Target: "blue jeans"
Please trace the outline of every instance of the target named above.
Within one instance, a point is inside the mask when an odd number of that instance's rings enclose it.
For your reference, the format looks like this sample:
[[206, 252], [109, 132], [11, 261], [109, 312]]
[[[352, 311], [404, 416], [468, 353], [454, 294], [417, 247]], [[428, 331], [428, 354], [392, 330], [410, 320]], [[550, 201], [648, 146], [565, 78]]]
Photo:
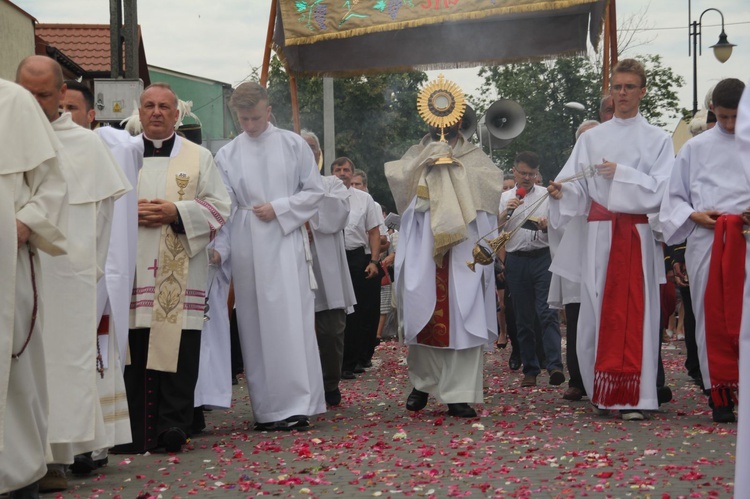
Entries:
[[557, 310], [550, 309], [547, 302], [551, 278], [549, 270], [551, 259], [549, 251], [534, 251], [529, 255], [522, 252], [508, 252], [506, 259], [506, 283], [512, 295], [519, 344], [524, 374], [538, 375], [541, 371], [536, 353], [536, 342], [534, 332], [534, 315], [536, 312], [542, 327], [542, 341], [547, 363], [546, 369], [550, 372], [563, 369], [561, 353], [561, 335]]

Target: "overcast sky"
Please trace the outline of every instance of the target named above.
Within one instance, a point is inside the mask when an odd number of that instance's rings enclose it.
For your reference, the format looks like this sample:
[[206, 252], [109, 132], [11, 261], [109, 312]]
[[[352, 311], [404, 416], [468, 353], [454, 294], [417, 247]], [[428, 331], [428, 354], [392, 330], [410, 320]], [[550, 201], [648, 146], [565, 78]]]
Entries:
[[[261, 66], [271, 0], [140, 0], [138, 18], [142, 30], [148, 63], [174, 70], [229, 83], [235, 85], [249, 76], [253, 67]], [[644, 44], [626, 51], [621, 57], [643, 54], [661, 54], [666, 65], [685, 78], [686, 84], [679, 93], [683, 107], [692, 108], [692, 58], [688, 56], [688, 0], [620, 0], [617, 4], [619, 22], [645, 11], [645, 17], [635, 41]], [[730, 59], [724, 64], [719, 63], [708, 48], [718, 40], [721, 19], [718, 13], [711, 11], [703, 16], [703, 54], [698, 57], [698, 91], [700, 103], [712, 84], [724, 77], [737, 77], [746, 82], [750, 77], [750, 0], [692, 0], [693, 19], [706, 9], [715, 8], [723, 12], [729, 41], [737, 45]], [[109, 23], [108, 0], [11, 0], [43, 23]], [[473, 93], [481, 82], [476, 76], [477, 68], [446, 71], [446, 76], [463, 86], [466, 93]]]

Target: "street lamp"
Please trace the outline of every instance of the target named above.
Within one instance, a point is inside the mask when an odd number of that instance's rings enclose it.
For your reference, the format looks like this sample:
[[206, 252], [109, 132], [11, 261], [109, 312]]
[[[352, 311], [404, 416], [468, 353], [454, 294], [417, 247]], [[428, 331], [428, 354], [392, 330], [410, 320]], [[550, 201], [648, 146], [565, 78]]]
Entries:
[[689, 55], [691, 54], [690, 45], [690, 40], [692, 37], [693, 77], [694, 88], [693, 95], [693, 108], [692, 113], [694, 117], [698, 109], [697, 84], [697, 56], [702, 52], [702, 44], [698, 41], [702, 39], [701, 23], [703, 15], [710, 11], [717, 11], [721, 17], [721, 32], [718, 42], [709, 48], [713, 48], [715, 57], [722, 63], [726, 62], [729, 58], [735, 45], [728, 42], [727, 36], [724, 30], [724, 20], [723, 13], [719, 10], [715, 8], [710, 8], [703, 11], [699, 17], [699, 21], [692, 21], [691, 12], [691, 1], [688, 0], [689, 14]]

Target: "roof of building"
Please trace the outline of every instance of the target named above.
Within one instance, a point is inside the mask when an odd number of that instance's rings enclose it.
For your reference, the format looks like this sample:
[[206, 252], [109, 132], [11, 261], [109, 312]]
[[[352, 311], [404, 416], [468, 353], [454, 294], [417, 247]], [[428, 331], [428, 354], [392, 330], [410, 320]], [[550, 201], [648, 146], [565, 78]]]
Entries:
[[110, 27], [106, 24], [37, 24], [36, 34], [46, 42], [64, 53], [87, 71], [110, 71]]

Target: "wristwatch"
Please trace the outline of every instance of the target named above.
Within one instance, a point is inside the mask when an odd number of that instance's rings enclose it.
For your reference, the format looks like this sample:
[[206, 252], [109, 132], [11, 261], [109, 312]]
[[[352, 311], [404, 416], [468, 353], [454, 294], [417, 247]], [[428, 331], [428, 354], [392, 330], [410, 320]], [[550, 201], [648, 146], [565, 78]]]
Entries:
[[370, 262], [371, 263], [377, 266], [379, 263], [379, 261], [371, 259]]

